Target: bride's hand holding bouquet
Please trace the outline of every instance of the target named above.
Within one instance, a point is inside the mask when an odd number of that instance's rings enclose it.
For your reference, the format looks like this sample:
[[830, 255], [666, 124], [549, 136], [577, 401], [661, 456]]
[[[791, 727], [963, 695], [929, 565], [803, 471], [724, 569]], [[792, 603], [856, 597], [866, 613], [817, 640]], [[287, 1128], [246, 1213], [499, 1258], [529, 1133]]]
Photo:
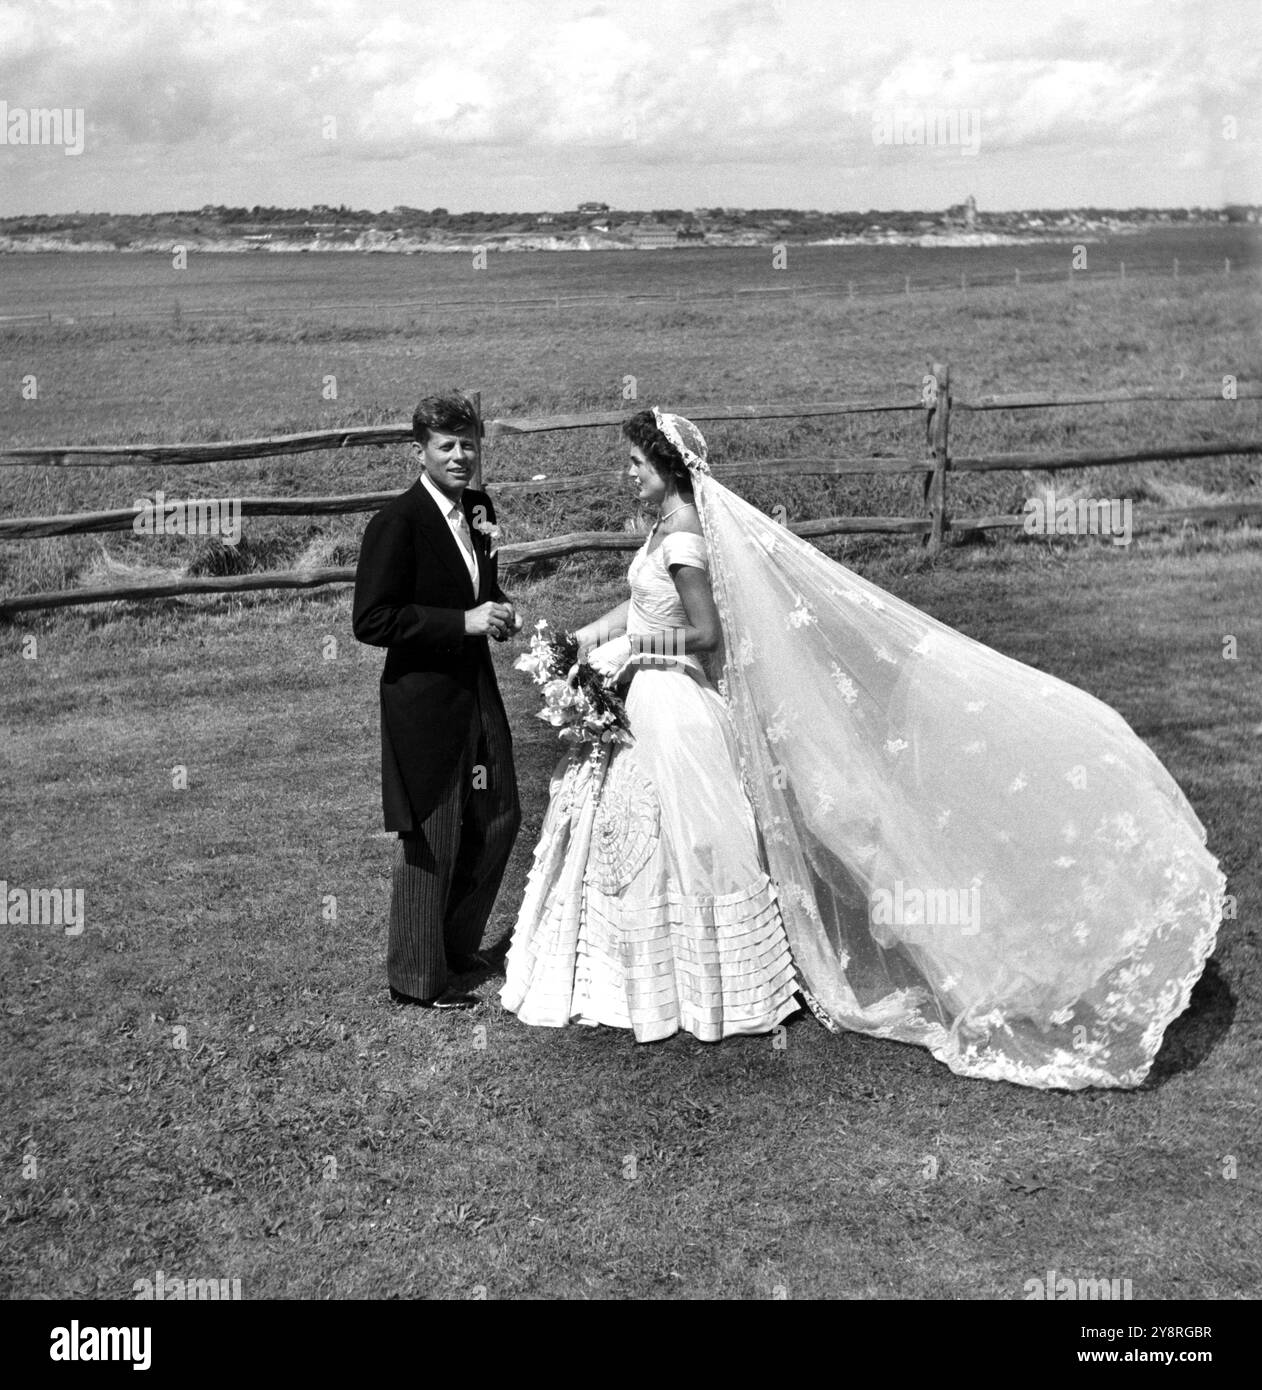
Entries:
[[560, 739], [577, 744], [632, 743], [624, 705], [615, 690], [617, 668], [605, 658], [599, 668], [587, 659], [587, 652], [579, 635], [572, 633], [552, 634], [546, 620], [538, 621], [528, 652], [517, 659], [514, 666], [530, 675], [541, 689], [544, 704], [537, 716], [557, 729]]

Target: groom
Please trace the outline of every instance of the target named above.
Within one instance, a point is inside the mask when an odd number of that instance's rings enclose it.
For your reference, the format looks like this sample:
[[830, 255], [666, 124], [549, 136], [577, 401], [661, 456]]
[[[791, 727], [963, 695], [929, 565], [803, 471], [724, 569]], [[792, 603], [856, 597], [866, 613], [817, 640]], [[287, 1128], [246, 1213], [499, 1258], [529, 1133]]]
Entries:
[[414, 412], [412, 452], [422, 471], [414, 486], [377, 512], [366, 528], [357, 565], [352, 628], [358, 641], [388, 649], [380, 689], [383, 805], [386, 831], [397, 831], [386, 969], [393, 999], [443, 1009], [472, 1008], [479, 1000], [448, 985], [449, 972], [461, 974], [486, 964], [477, 952], [519, 825], [520, 815], [509, 729], [486, 639], [504, 640], [522, 625], [500, 585], [489, 530], [495, 515], [489, 496], [469, 487], [478, 454], [478, 416], [470, 400], [456, 392], [423, 398]]

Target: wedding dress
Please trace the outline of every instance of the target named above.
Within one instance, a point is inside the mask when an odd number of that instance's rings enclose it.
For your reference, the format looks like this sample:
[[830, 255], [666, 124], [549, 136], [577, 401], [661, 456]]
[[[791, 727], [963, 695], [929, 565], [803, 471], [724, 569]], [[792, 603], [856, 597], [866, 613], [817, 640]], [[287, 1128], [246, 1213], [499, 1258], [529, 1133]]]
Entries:
[[[752, 812], [740, 782], [735, 741], [726, 709], [696, 656], [683, 655], [668, 666], [636, 670], [625, 700], [634, 744], [582, 745], [562, 759], [552, 779], [548, 809], [506, 964], [502, 1003], [527, 1023], [554, 1027], [576, 1022], [631, 1028], [638, 1041], [660, 1040], [683, 1029], [708, 1042], [737, 1033], [766, 1032], [799, 1007], [793, 998], [798, 987], [774, 891], [760, 857]], [[675, 532], [650, 553], [647, 540], [630, 567], [629, 636], [678, 629], [688, 621], [668, 566], [709, 564], [702, 537]]]
[[[1182, 1012], [1213, 948], [1226, 884], [1196, 813], [1168, 772], [1116, 711], [1075, 686], [1001, 655], [874, 586], [749, 505], [709, 475], [702, 433], [685, 418], [655, 411], [656, 423], [690, 467], [725, 649], [716, 690], [696, 696], [723, 708], [799, 982], [812, 1009], [827, 1026], [921, 1045], [957, 1073], [1039, 1087], [1134, 1087], [1147, 1075], [1169, 1023]], [[523, 974], [540, 975], [552, 944], [530, 925], [550, 913], [580, 933], [587, 917], [583, 831], [567, 864], [561, 840], [578, 805], [581, 825], [603, 814], [598, 762], [559, 777], [522, 915], [527, 943], [510, 967], [506, 1002], [522, 995]], [[641, 817], [602, 815], [602, 856], [625, 856], [644, 830]], [[674, 864], [707, 862], [683, 819], [672, 823]], [[650, 708], [651, 672], [638, 672], [627, 704], [633, 730]], [[619, 949], [616, 913], [606, 915], [608, 951]], [[564, 993], [562, 963], [554, 993]]]

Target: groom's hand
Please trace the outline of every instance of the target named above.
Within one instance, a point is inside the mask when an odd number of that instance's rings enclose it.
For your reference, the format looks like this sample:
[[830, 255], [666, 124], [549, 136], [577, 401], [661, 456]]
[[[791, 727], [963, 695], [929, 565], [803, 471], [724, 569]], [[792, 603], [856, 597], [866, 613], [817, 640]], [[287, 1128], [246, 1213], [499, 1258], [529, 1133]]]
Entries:
[[493, 602], [487, 602], [465, 612], [465, 631], [468, 636], [482, 637], [489, 636], [502, 641], [512, 630], [512, 610], [511, 605]]

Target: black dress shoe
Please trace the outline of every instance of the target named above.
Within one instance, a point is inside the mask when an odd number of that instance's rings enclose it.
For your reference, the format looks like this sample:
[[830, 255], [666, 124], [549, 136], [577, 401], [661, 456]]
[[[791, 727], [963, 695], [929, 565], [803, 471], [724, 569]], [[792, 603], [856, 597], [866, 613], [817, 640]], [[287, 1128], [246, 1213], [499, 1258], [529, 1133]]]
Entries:
[[470, 1010], [479, 1006], [481, 1001], [476, 995], [450, 988], [434, 999], [429, 1001], [422, 1001], [423, 1006], [439, 1010]]
[[448, 967], [454, 974], [468, 974], [491, 969], [491, 962], [481, 953], [476, 952], [466, 955], [448, 955], [447, 959]]
[[404, 994], [391, 987], [390, 992], [391, 999], [396, 1005], [411, 1006], [441, 1010], [468, 1010], [478, 1007], [482, 1001], [475, 995], [450, 988], [432, 999], [422, 999]]

